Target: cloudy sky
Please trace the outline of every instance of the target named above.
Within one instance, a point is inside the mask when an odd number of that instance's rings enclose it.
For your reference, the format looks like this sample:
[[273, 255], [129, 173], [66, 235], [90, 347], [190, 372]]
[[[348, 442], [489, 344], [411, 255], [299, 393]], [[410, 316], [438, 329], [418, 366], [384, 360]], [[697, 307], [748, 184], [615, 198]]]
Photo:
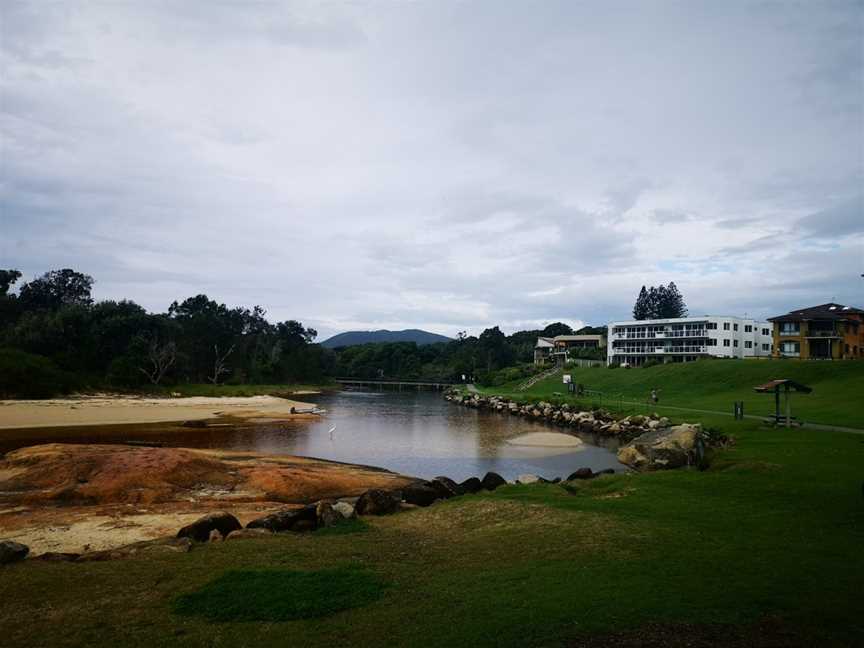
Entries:
[[499, 324], [508, 331], [556, 321], [597, 324], [628, 317], [640, 285], [676, 281], [693, 313], [769, 315], [834, 299], [864, 307], [864, 6], [860, 2], [535, 2], [479, 1], [230, 3], [226, 2], [17, 2], [3, 0], [0, 14], [0, 267], [18, 267], [28, 279], [52, 268], [71, 267], [94, 275], [96, 298], [129, 298], [160, 312], [174, 300], [203, 292], [230, 305], [264, 305], [271, 320], [294, 318], [318, 329], [322, 337], [348, 329], [419, 327], [447, 334]]

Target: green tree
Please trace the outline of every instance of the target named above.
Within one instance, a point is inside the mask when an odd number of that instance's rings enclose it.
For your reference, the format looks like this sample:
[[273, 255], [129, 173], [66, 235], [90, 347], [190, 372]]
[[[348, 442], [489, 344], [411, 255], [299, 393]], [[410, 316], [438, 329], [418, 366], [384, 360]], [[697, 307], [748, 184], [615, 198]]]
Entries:
[[91, 290], [94, 282], [93, 278], [88, 275], [67, 268], [65, 269], [49, 271], [40, 277], [22, 285], [19, 295], [20, 303], [25, 310], [47, 309], [56, 310], [63, 306], [87, 306], [92, 304]]

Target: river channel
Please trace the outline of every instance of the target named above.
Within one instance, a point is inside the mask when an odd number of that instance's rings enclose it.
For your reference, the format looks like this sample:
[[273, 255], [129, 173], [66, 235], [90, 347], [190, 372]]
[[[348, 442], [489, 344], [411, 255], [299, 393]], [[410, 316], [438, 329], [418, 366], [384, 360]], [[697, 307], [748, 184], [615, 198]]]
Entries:
[[476, 410], [452, 404], [434, 392], [345, 392], [308, 396], [328, 412], [319, 420], [304, 420], [256, 425], [241, 425], [198, 429], [161, 425], [139, 426], [105, 426], [78, 428], [31, 430], [27, 439], [5, 439], [0, 451], [7, 451], [23, 445], [52, 442], [101, 443], [139, 441], [179, 447], [192, 447], [299, 455], [376, 466], [422, 478], [444, 475], [460, 480], [492, 470], [511, 480], [525, 472], [549, 478], [564, 477], [581, 467], [623, 470], [615, 455], [616, 447], [590, 435], [582, 435], [583, 445], [577, 448], [543, 448], [512, 445], [507, 441], [526, 433], [555, 431], [554, 427], [506, 414]]

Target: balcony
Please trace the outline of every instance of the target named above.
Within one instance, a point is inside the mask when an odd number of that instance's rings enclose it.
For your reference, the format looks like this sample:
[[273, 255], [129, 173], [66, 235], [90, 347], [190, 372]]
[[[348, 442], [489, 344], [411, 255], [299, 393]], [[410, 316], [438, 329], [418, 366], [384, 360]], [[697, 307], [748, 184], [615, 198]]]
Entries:
[[806, 333], [805, 337], [810, 338], [840, 338], [841, 336], [838, 331], [832, 329], [818, 330], [820, 329], [815, 330], [811, 329]]

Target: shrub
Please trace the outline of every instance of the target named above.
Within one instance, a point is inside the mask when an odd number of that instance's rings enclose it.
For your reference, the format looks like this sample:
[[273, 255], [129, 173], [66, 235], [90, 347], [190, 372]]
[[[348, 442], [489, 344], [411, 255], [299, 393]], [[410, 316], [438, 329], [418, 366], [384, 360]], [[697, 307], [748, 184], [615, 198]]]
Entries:
[[46, 398], [71, 391], [81, 386], [73, 374], [61, 370], [48, 358], [15, 349], [0, 349], [0, 398]]

